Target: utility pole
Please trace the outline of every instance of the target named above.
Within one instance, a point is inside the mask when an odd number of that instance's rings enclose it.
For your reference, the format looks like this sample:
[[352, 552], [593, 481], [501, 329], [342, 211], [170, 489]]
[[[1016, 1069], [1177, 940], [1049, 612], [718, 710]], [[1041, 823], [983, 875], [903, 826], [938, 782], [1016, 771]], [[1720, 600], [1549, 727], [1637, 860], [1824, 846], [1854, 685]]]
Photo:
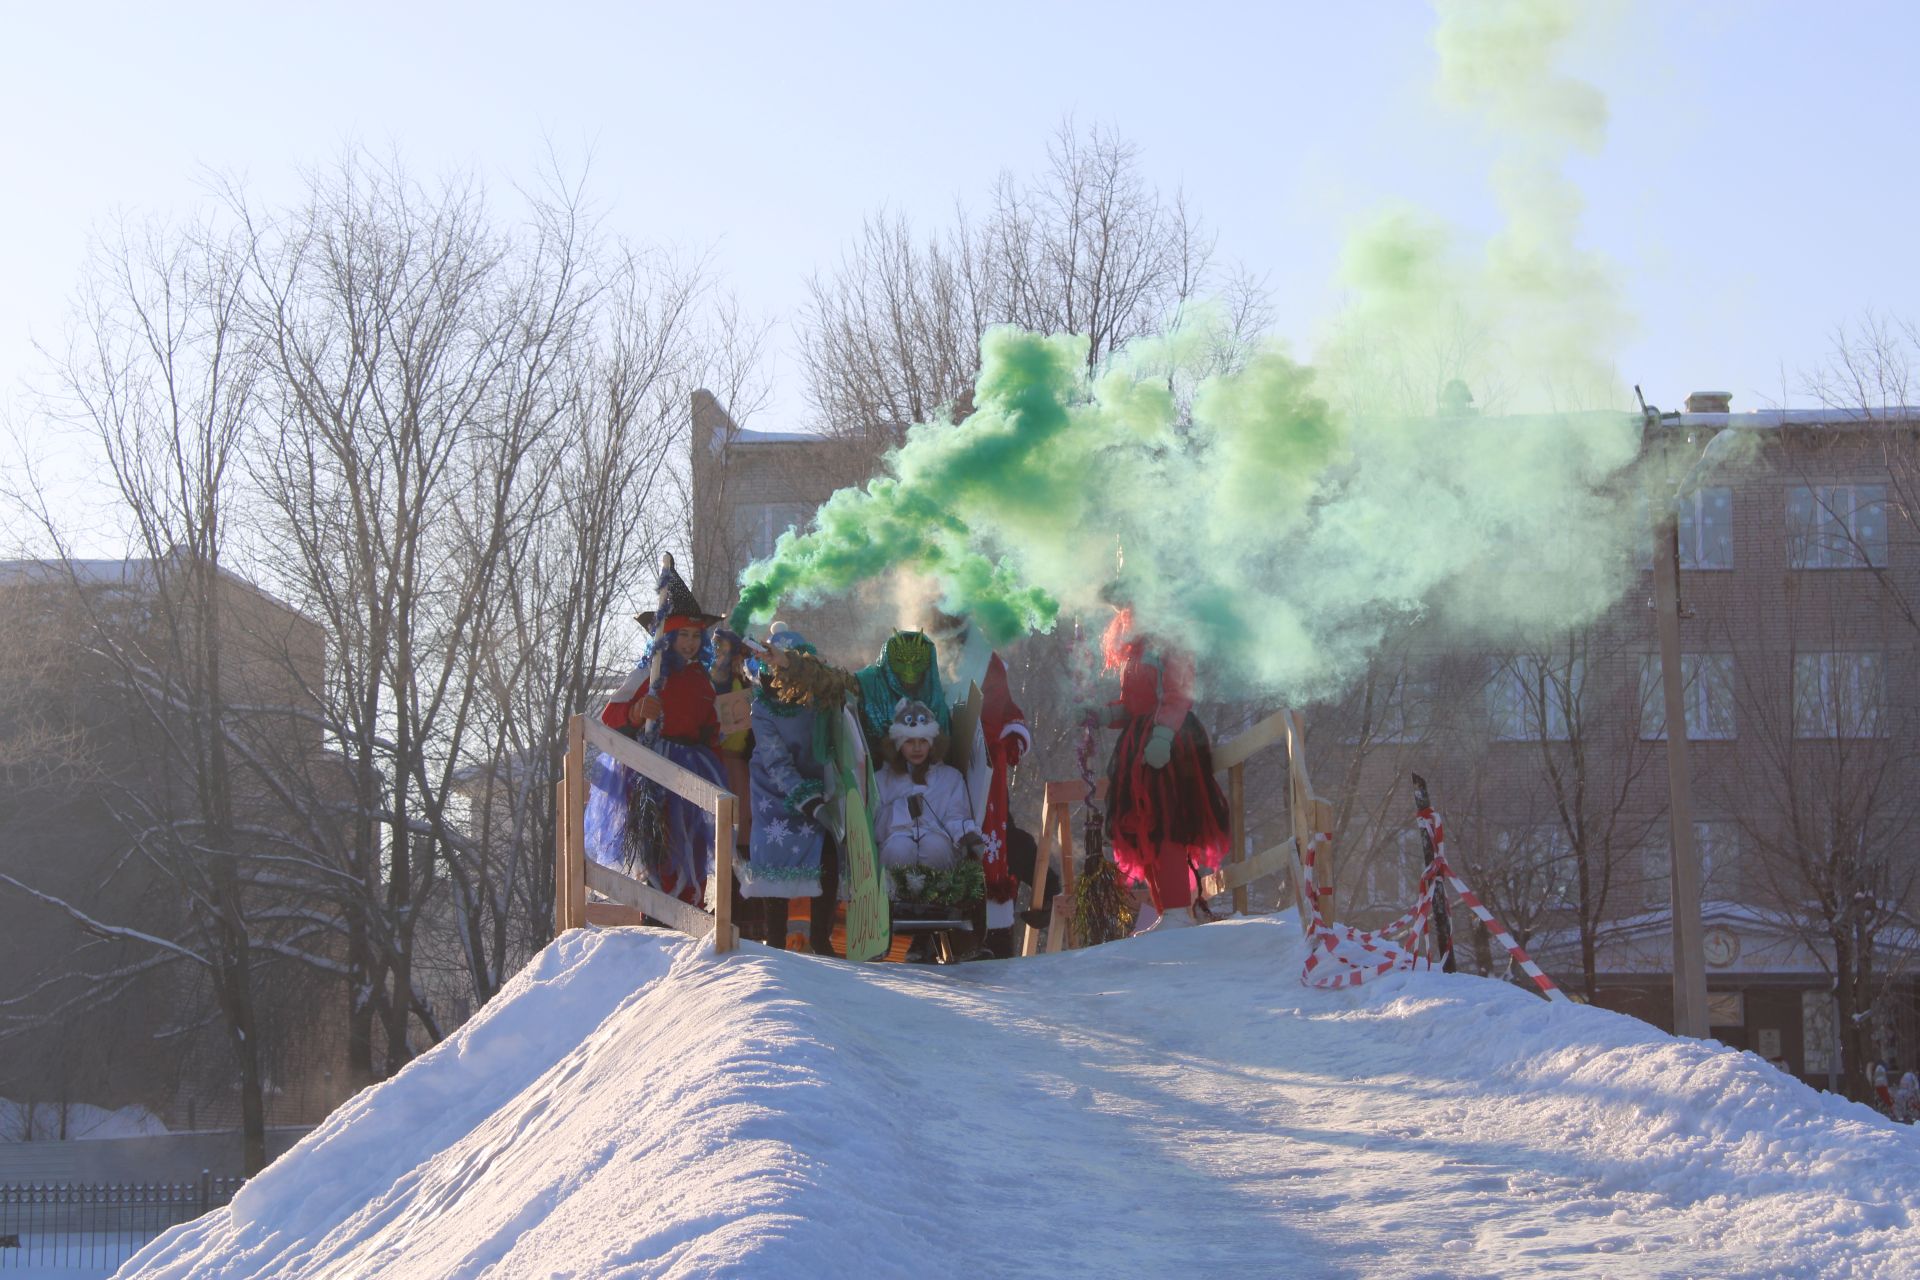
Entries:
[[1648, 496], [1653, 528], [1653, 570], [1658, 641], [1661, 655], [1666, 726], [1666, 751], [1669, 791], [1674, 1030], [1679, 1035], [1706, 1039], [1709, 1029], [1700, 896], [1700, 878], [1691, 811], [1691, 791], [1680, 634], [1679, 554], [1675, 497], [1668, 459], [1665, 422], [1678, 415], [1661, 415], [1640, 397], [1647, 445], [1660, 451], [1659, 488]]

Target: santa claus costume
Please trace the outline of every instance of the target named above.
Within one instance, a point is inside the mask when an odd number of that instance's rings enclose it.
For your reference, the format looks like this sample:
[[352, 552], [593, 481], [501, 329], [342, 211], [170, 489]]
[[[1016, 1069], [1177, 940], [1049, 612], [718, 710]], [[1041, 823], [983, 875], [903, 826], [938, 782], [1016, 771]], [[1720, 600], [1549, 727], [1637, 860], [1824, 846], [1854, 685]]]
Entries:
[[982, 857], [986, 902], [984, 925], [989, 932], [1010, 928], [1015, 918], [1018, 878], [1009, 861], [1010, 840], [1018, 835], [1010, 823], [1010, 774], [1033, 741], [1021, 708], [1013, 699], [1006, 664], [997, 652], [991, 655], [981, 688], [982, 696], [980, 723], [991, 771], [981, 828], [985, 842]]
[[[705, 631], [720, 619], [702, 611], [668, 556], [664, 558], [659, 584], [659, 607], [636, 617], [653, 634], [647, 653], [600, 713], [604, 724], [637, 738], [643, 745], [726, 791], [730, 785], [718, 751], [720, 738], [713, 681], [702, 662]], [[602, 756], [590, 772], [590, 794], [586, 818], [587, 851], [595, 860], [637, 874], [644, 872], [664, 891], [696, 906], [704, 902], [714, 843], [712, 817], [704, 807]]]
[[1208, 734], [1192, 711], [1195, 665], [1191, 656], [1134, 632], [1130, 610], [1117, 611], [1102, 644], [1108, 669], [1120, 671], [1120, 697], [1109, 705], [1108, 725], [1120, 732], [1108, 766], [1107, 827], [1116, 863], [1123, 873], [1145, 883], [1164, 928], [1193, 922], [1195, 876], [1221, 866], [1229, 847], [1227, 802], [1215, 779]]

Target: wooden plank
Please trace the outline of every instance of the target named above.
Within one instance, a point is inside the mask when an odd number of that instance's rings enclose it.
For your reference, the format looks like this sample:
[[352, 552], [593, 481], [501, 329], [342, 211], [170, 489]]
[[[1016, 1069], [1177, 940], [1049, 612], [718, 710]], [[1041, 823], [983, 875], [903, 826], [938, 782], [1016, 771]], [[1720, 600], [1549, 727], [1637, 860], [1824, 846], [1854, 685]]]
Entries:
[[556, 937], [568, 929], [568, 918], [566, 888], [567, 884], [567, 805], [569, 790], [564, 776], [555, 783], [554, 832], [555, 855], [553, 888], [554, 918], [554, 933]]
[[1316, 876], [1321, 893], [1321, 905], [1323, 916], [1329, 923], [1334, 919], [1335, 857], [1331, 835], [1334, 822], [1334, 809], [1330, 802], [1315, 795], [1309, 805], [1313, 828], [1317, 832], [1328, 834], [1329, 839], [1320, 845], [1316, 859]]
[[1232, 890], [1237, 896], [1245, 893], [1245, 886], [1287, 870], [1296, 863], [1295, 844], [1290, 840], [1203, 878], [1200, 889], [1204, 896], [1212, 897]]
[[[1311, 838], [1309, 806], [1313, 797], [1308, 778], [1304, 736], [1304, 718], [1295, 712], [1289, 711], [1285, 713], [1285, 737], [1289, 760], [1289, 815], [1296, 846], [1303, 860]], [[1310, 927], [1313, 887], [1304, 883], [1301, 877], [1296, 876], [1297, 888], [1296, 896], [1303, 933]]]
[[[1055, 836], [1054, 803], [1054, 788], [1061, 784], [1049, 783], [1043, 793], [1043, 802], [1034, 872], [1029, 901], [1029, 909], [1037, 909], [1042, 906]], [[1041, 931], [1030, 925], [1023, 925], [1021, 957], [1029, 957], [1037, 954]], [[1084, 795], [1084, 785], [1079, 788]]]
[[1216, 748], [1212, 754], [1216, 773], [1244, 763], [1260, 750], [1280, 742], [1286, 737], [1290, 716], [1295, 714], [1283, 708], [1268, 716], [1234, 738]]
[[578, 717], [585, 726], [586, 739], [594, 746], [635, 771], [703, 807], [710, 813], [716, 812], [721, 797], [730, 797], [731, 793], [604, 725], [596, 718]]
[[715, 930], [714, 918], [700, 909], [601, 864], [590, 862], [584, 867], [587, 887], [620, 905], [636, 909], [680, 932], [695, 937], [705, 937]]
[[[1077, 858], [1073, 836], [1073, 810], [1069, 807], [1062, 807], [1058, 814], [1059, 834], [1057, 843], [1060, 851], [1062, 887], [1060, 898], [1067, 906], [1063, 938], [1063, 949], [1070, 949], [1079, 945], [1072, 933], [1071, 908], [1076, 899]], [[1054, 950], [1050, 938], [1049, 951]]]
[[584, 817], [588, 794], [583, 727], [587, 721], [585, 716], [577, 715], [571, 718], [565, 772], [567, 791], [566, 820], [568, 846], [566, 875], [569, 928], [585, 927], [586, 888], [584, 879], [585, 851]]
[[591, 926], [606, 927], [625, 927], [644, 926], [649, 924], [647, 914], [640, 909], [613, 902], [589, 901], [586, 905], [586, 923]]
[[[1081, 780], [1049, 781], [1044, 785], [1044, 803], [1049, 803], [1054, 807], [1067, 810], [1087, 800], [1087, 785]], [[1105, 786], [1105, 777], [1096, 779], [1094, 803], [1104, 802]]]
[[1064, 892], [1054, 900], [1047, 935], [1047, 954], [1057, 954], [1068, 949], [1071, 926], [1071, 906], [1067, 896]]
[[[1245, 761], [1231, 764], [1228, 770], [1228, 788], [1230, 853], [1227, 867], [1220, 869], [1223, 873], [1235, 871], [1244, 866], [1246, 861], [1246, 818]], [[1248, 914], [1249, 902], [1245, 879], [1240, 879], [1233, 884], [1232, 911], [1238, 915]], [[1203, 882], [1203, 891], [1209, 898], [1222, 890], [1207, 891]]]
[[716, 934], [715, 951], [723, 954], [734, 949], [737, 935], [732, 925], [733, 860], [735, 841], [735, 801], [730, 793], [722, 796], [714, 813], [714, 867], [713, 900], [715, 904], [714, 923]]

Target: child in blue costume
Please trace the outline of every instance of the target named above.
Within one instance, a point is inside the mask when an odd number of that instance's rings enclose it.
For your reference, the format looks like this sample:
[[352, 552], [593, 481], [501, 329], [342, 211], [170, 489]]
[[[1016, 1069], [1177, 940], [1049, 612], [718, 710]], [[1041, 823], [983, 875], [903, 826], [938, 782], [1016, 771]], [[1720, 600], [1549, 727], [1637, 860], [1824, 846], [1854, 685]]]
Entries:
[[[784, 923], [785, 946], [790, 950], [813, 950], [813, 919], [824, 892], [823, 863], [830, 855], [832, 841], [822, 817], [826, 768], [820, 749], [818, 716], [812, 707], [782, 697], [770, 679], [763, 679], [755, 694], [752, 716], [753, 753], [749, 763], [753, 817], [750, 857], [740, 870], [740, 888], [751, 912], [754, 900], [764, 900], [768, 917], [777, 909]], [[815, 654], [815, 648], [794, 631], [777, 628], [769, 644], [785, 653]], [[769, 930], [769, 941], [781, 935]]]

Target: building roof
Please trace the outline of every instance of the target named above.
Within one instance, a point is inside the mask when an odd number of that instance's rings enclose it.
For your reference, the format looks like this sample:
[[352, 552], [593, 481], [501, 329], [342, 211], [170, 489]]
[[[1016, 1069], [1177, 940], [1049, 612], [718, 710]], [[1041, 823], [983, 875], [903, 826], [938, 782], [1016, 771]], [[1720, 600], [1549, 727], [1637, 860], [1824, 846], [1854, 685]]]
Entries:
[[[149, 576], [156, 561], [149, 556], [121, 559], [63, 559], [53, 558], [0, 560], [0, 586], [27, 585], [73, 585], [141, 590], [150, 588]], [[259, 597], [276, 608], [318, 628], [320, 624], [304, 612], [244, 577], [222, 567], [217, 571], [223, 579]]]

